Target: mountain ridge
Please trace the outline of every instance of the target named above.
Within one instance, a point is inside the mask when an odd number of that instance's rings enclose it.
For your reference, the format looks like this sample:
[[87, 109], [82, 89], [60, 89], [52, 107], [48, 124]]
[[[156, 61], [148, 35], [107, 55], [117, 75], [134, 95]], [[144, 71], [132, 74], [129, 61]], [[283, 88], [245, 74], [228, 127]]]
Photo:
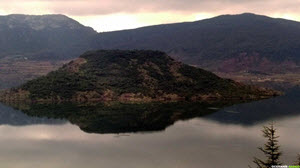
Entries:
[[97, 33], [92, 28], [81, 25], [80, 23], [64, 15], [10, 15], [8, 16], [0, 16], [0, 90], [20, 85], [26, 81], [33, 79], [56, 69], [66, 62], [78, 56], [89, 48], [87, 44], [89, 38]]
[[[214, 72], [223, 77], [234, 79], [242, 82], [264, 86], [270, 85], [259, 81], [267, 81], [276, 82], [281, 81], [288, 82], [294, 85], [300, 84], [297, 80], [300, 76], [300, 60], [299, 56], [300, 50], [300, 24], [299, 22], [246, 13], [235, 15], [223, 15], [208, 19], [192, 22], [176, 23], [150, 26], [134, 29], [100, 33], [93, 30], [64, 15], [39, 15], [35, 16], [19, 15], [10, 15], [7, 17], [13, 17], [62, 18], [70, 23], [71, 27], [65, 26], [56, 26], [64, 23], [53, 21], [56, 23], [51, 27], [47, 28], [37, 20], [34, 27], [24, 26], [18, 20], [20, 26], [10, 29], [8, 25], [4, 26], [0, 23], [0, 89], [13, 87], [57, 69], [61, 65], [66, 62], [77, 57], [82, 53], [89, 50], [108, 49], [117, 49], [130, 50], [134, 49], [155, 50], [160, 50], [165, 52], [176, 60]], [[265, 75], [256, 75], [250, 72], [258, 72], [255, 74], [267, 74]], [[241, 80], [240, 76], [247, 76], [247, 78]], [[74, 29], [74, 25], [80, 28]], [[48, 65], [43, 68], [43, 64]], [[20, 67], [18, 65], [27, 65]]]
[[[258, 55], [260, 59], [266, 59], [279, 65], [283, 61], [293, 61], [299, 65], [300, 59], [296, 53], [300, 53], [300, 49], [297, 44], [300, 44], [300, 22], [281, 19], [276, 19], [265, 16], [246, 13], [241, 15], [223, 15], [208, 19], [192, 22], [177, 23], [143, 27], [135, 29], [120, 31], [100, 33], [94, 37], [93, 47], [99, 49], [148, 49], [161, 50], [168, 53], [175, 58], [188, 64], [193, 64], [206, 69], [216, 71], [224, 69], [222, 62], [232, 58], [238, 57], [242, 54], [246, 53], [246, 57], [251, 57], [254, 55]], [[251, 62], [252, 67], [246, 67], [247, 70], [259, 70], [259, 67], [255, 67], [255, 62]], [[209, 65], [216, 61], [221, 65], [216, 66]], [[286, 37], [282, 35], [283, 31], [289, 32]], [[281, 68], [288, 70], [289, 66]], [[267, 70], [273, 72], [272, 67]], [[238, 69], [240, 71], [246, 69]]]
[[75, 58], [80, 53], [85, 51], [88, 47], [86, 44], [88, 39], [93, 35], [98, 33], [91, 28], [81, 25], [79, 22], [64, 15], [25, 15], [17, 14], [15, 15], [0, 16], [0, 58], [9, 57], [12, 59], [17, 56], [20, 57], [25, 57], [31, 60], [37, 60], [46, 59], [50, 60]]
[[[18, 23], [26, 24], [32, 26], [36, 26], [32, 24], [39, 24], [43, 23], [47, 24], [42, 27], [44, 28], [48, 26], [51, 26], [50, 22], [58, 22], [58, 24], [64, 24], [68, 23], [69, 25], [73, 25], [73, 29], [75, 25], [79, 28], [83, 27], [79, 22], [65, 15], [61, 14], [55, 14], [37, 15], [33, 15], [15, 14], [11, 14], [9, 15], [2, 15], [0, 16], [0, 20], [2, 20], [1, 25], [4, 25], [8, 23], [15, 24], [20, 24]], [[41, 30], [34, 27], [30, 27], [36, 30]], [[90, 29], [93, 30], [91, 27], [86, 27], [85, 25], [85, 27]], [[56, 28], [60, 26], [58, 26], [53, 26], [53, 28]], [[14, 27], [12, 26], [14, 25], [9, 25], [10, 28]]]

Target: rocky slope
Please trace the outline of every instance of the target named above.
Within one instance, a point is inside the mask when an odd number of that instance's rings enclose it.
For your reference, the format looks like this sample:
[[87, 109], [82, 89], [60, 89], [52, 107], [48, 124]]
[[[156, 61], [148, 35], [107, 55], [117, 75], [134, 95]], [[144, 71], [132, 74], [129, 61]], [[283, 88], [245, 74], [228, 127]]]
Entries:
[[210, 72], [175, 61], [165, 53], [159, 51], [133, 50], [135, 51], [125, 50], [100, 50], [85, 53], [77, 59], [65, 65], [57, 71], [52, 72], [47, 75], [28, 82], [21, 86], [2, 93], [0, 100], [5, 101], [61, 102], [64, 101], [81, 102], [92, 101], [122, 101], [129, 102], [172, 101], [180, 101], [184, 100], [191, 101], [206, 101], [235, 99], [236, 100], [255, 100], [270, 97], [279, 94], [271, 90], [258, 88], [241, 84], [227, 79], [223, 79]]

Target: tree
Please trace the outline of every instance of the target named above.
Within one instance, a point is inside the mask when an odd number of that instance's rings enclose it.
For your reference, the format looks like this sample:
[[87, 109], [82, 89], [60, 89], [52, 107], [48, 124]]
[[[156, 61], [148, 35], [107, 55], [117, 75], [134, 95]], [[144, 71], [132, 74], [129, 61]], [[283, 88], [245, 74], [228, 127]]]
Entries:
[[271, 168], [272, 165], [279, 165], [283, 164], [280, 161], [280, 157], [282, 154], [283, 153], [279, 150], [280, 146], [278, 144], [278, 140], [276, 140], [280, 137], [275, 135], [276, 131], [276, 130], [274, 127], [274, 123], [270, 123], [269, 126], [264, 126], [262, 131], [265, 138], [267, 138], [267, 142], [265, 143], [263, 147], [259, 147], [258, 149], [263, 152], [266, 157], [266, 160], [264, 161], [255, 157], [253, 162], [257, 165], [258, 168]]
[[300, 154], [298, 154], [297, 157], [297, 159], [294, 164], [298, 166], [300, 166]]

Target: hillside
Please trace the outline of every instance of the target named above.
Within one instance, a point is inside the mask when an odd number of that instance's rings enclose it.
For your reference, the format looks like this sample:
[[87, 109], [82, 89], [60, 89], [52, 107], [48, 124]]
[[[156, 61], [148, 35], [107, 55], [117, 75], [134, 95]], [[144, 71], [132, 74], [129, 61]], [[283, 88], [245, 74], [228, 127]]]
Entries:
[[83, 52], [87, 49], [86, 40], [97, 33], [92, 28], [84, 26], [74, 20], [63, 15], [8, 15], [6, 16], [0, 16], [0, 58], [6, 57], [15, 58], [24, 58], [32, 60], [51, 59], [51, 60], [73, 58], [79, 55], [77, 53]]
[[199, 21], [142, 27], [137, 29], [100, 33], [82, 25], [76, 21], [63, 15], [44, 15], [40, 16], [24, 15], [16, 15], [0, 16], [0, 90], [20, 85], [27, 81], [46, 74], [51, 71], [56, 70], [65, 62], [78, 57], [82, 53], [88, 50], [111, 49], [135, 49], [158, 50], [165, 52], [177, 61], [196, 66], [213, 72], [224, 78], [229, 78], [246, 83], [269, 87], [278, 84], [278, 88], [300, 85], [300, 57], [300, 23], [298, 22], [245, 13], [240, 15], [224, 15], [209, 19]]
[[77, 57], [82, 53], [86, 51], [89, 47], [87, 44], [88, 39], [97, 34], [92, 28], [83, 26], [76, 21], [63, 15], [10, 15], [6, 16], [0, 16], [0, 90], [20, 85], [27, 81], [46, 74], [51, 71], [55, 70], [66, 61]]
[[199, 101], [222, 100], [234, 99], [241, 100], [253, 100], [270, 97], [278, 93], [265, 89], [260, 89], [253, 87], [244, 85], [227, 79], [223, 79], [210, 72], [184, 64], [175, 61], [165, 53], [158, 51], [134, 50], [135, 51], [125, 50], [100, 50], [85, 53], [77, 59], [65, 65], [57, 71], [52, 72], [45, 76], [32, 80], [17, 88], [11, 90], [2, 94], [0, 100], [5, 101], [30, 101], [47, 102], [52, 101], [56, 102], [67, 101], [79, 102], [92, 101], [133, 101], [137, 102], [162, 101], [177, 101], [182, 100]]
[[195, 65], [208, 70], [216, 72], [256, 72], [269, 73], [300, 72], [300, 23], [298, 22], [245, 13], [240, 15], [224, 15], [209, 19], [193, 22], [180, 23], [152, 26], [129, 30], [101, 33], [94, 37], [91, 42], [92, 48], [103, 49], [147, 49], [164, 51], [174, 58], [185, 63]]

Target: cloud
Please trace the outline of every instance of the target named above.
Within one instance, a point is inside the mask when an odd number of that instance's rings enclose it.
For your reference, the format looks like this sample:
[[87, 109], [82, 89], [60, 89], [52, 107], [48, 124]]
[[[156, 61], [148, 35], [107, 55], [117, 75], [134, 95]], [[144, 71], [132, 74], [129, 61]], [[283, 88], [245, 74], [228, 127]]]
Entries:
[[13, 14], [13, 13], [26, 14], [64, 14], [76, 19], [77, 20], [86, 25], [94, 27], [97, 31], [105, 31], [125, 29], [157, 24], [199, 20], [205, 18], [225, 14], [237, 14], [247, 12], [295, 20], [300, 20], [300, 0], [0, 0], [0, 15]]
[[213, 17], [214, 15], [206, 13], [185, 14], [181, 13], [161, 12], [157, 12], [159, 13], [150, 13], [128, 14], [123, 14], [125, 13], [119, 14], [100, 15], [92, 16], [73, 16], [74, 19], [85, 25], [91, 26], [92, 27], [96, 30], [100, 32], [103, 32], [116, 30], [129, 29], [146, 26], [151, 25], [180, 22], [200, 20], [207, 18]]
[[96, 15], [105, 15], [117, 13], [127, 13], [160, 12], [194, 13], [196, 12], [207, 13], [207, 12], [214, 13], [239, 13], [249, 11], [247, 12], [264, 13], [282, 13], [286, 12], [293, 13], [298, 13], [300, 6], [300, 1], [294, 0], [183, 0], [121, 0], [123, 1], [117, 0], [1, 0], [0, 5], [3, 11], [5, 9], [7, 13], [39, 13], [43, 12], [54, 13], [60, 13], [79, 16]]

